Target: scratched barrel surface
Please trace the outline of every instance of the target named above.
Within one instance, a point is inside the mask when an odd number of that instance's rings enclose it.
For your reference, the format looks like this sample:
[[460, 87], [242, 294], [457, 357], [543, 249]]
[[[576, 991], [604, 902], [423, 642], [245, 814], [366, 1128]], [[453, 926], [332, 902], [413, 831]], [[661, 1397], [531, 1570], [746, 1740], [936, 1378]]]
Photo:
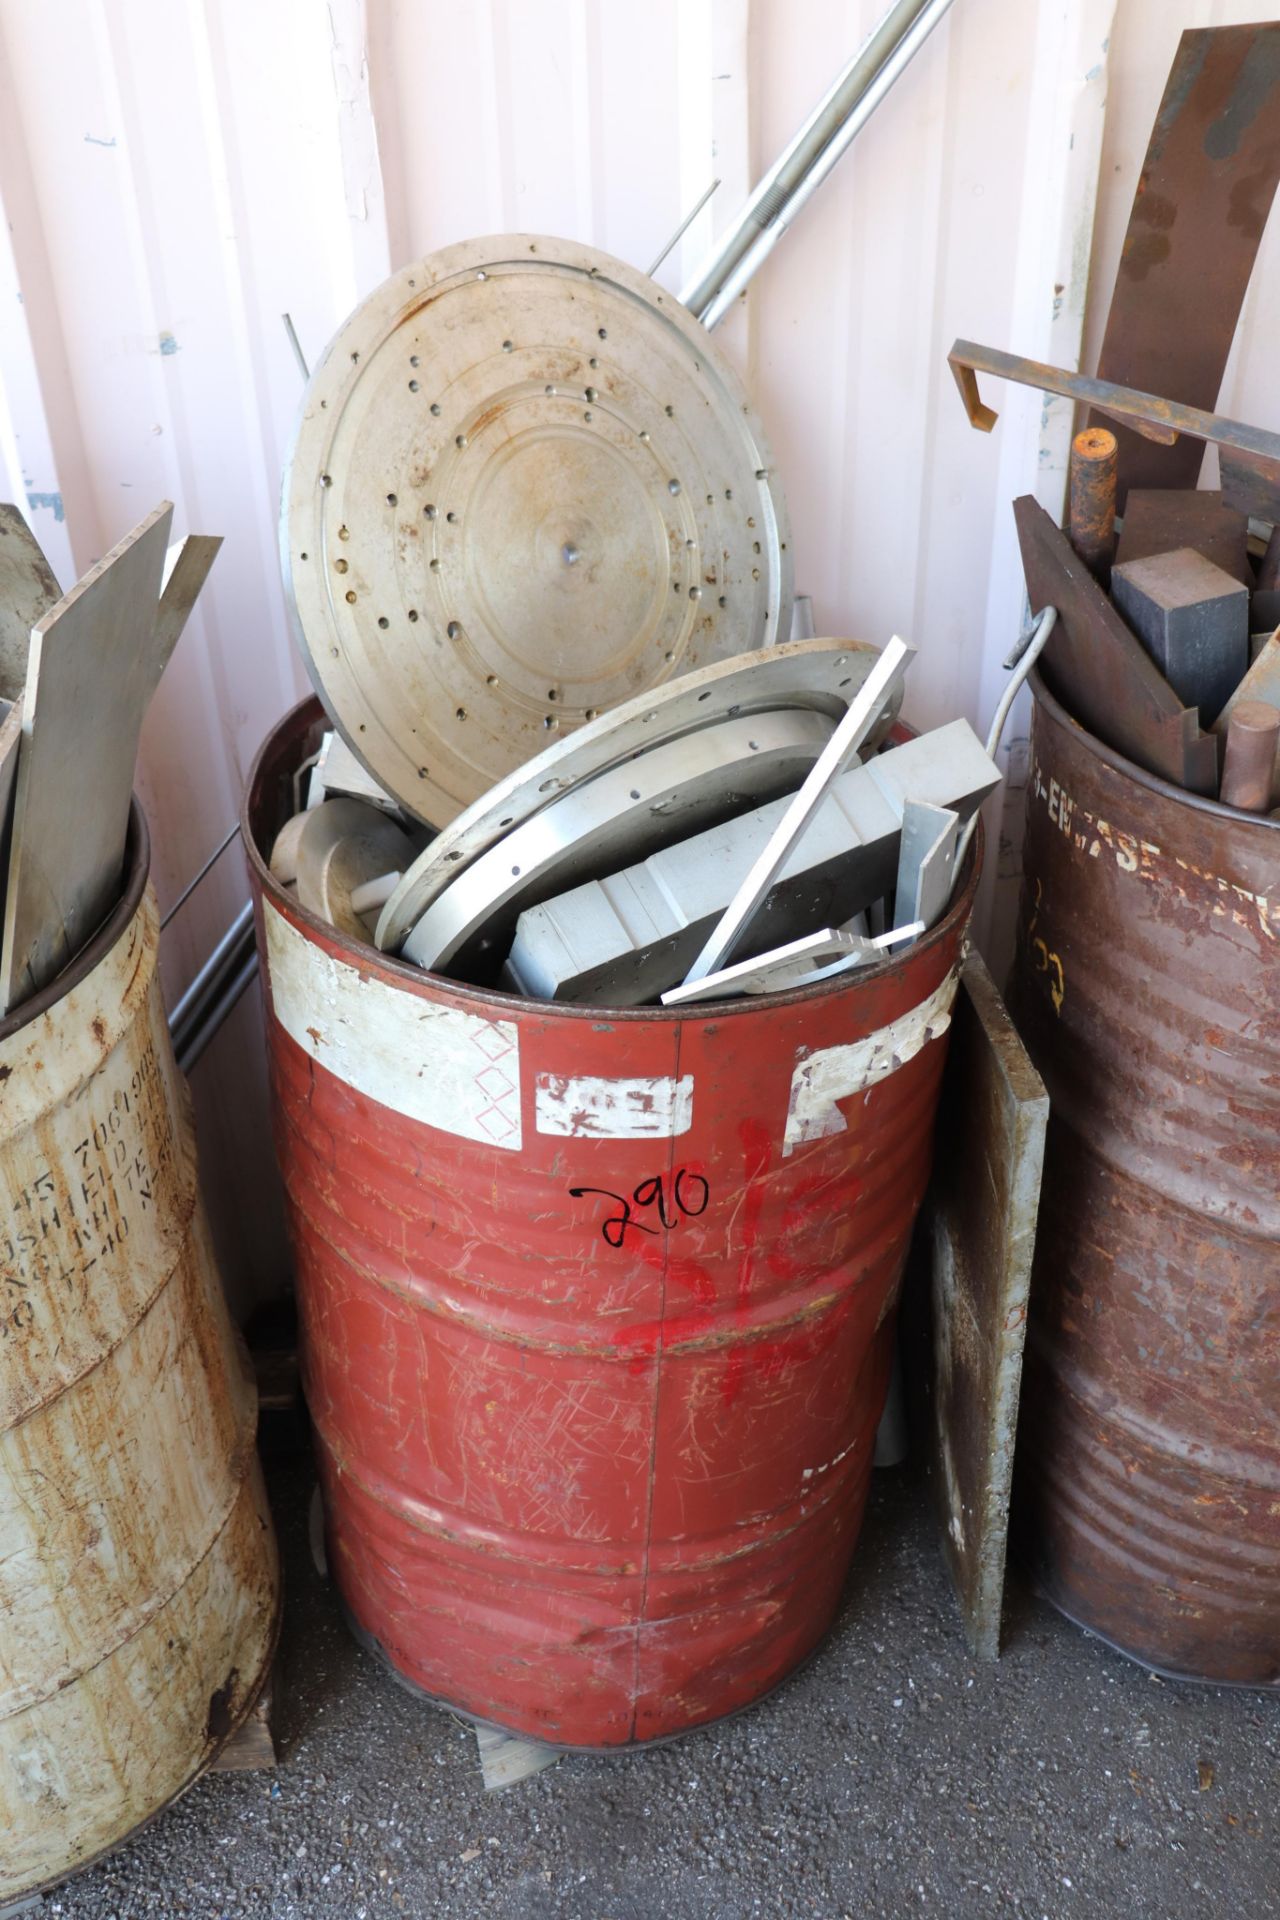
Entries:
[[907, 1240], [928, 1173], [932, 1126], [976, 862], [954, 911], [903, 959], [828, 987], [676, 1017], [661, 1011], [574, 1010], [459, 987], [349, 941], [308, 913], [270, 875], [262, 857], [292, 806], [292, 772], [319, 738], [321, 709], [310, 701], [269, 738], [251, 780], [244, 827], [257, 889], [277, 1137], [295, 1251], [306, 1389], [317, 1438], [331, 1565], [354, 1628], [417, 1688], [478, 1718], [557, 1745], [605, 1748], [671, 1736], [749, 1704], [811, 1652], [833, 1620], [863, 1514]]
[[157, 976], [158, 923], [142, 814], [133, 810], [123, 901], [80, 959], [51, 988], [0, 1023], [0, 1479], [0, 1905], [54, 1881], [119, 1842], [188, 1786], [252, 1705], [273, 1651], [279, 1597], [275, 1547], [255, 1457], [256, 1394], [243, 1350], [227, 1316], [198, 1193], [189, 1095], [174, 1063]]
[[1268, 1686], [1280, 1683], [1280, 913], [1280, 826], [1183, 793], [1141, 772], [1072, 722], [1040, 683], [1036, 692], [1022, 903], [1011, 1007], [1052, 1101], [1032, 1294], [1019, 1442], [1018, 1533], [1048, 1595], [1066, 1613], [1149, 1666], [1187, 1677]]

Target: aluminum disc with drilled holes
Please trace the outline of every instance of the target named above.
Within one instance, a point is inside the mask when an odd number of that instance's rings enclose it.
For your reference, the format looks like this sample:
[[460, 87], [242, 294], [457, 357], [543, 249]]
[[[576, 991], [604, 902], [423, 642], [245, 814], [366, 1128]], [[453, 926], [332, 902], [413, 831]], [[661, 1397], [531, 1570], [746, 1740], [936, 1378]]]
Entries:
[[417, 817], [444, 825], [556, 736], [653, 686], [788, 634], [792, 600], [786, 512], [762, 430], [735, 377], [699, 322], [649, 278], [606, 254], [568, 241], [517, 234], [463, 243], [410, 266], [384, 283], [344, 324], [310, 380], [285, 473], [281, 528], [284, 580], [310, 674], [337, 728], [373, 776]]
[[631, 760], [574, 787], [506, 835], [455, 878], [418, 920], [402, 949], [402, 956], [429, 970], [447, 971], [462, 979], [477, 979], [476, 969], [495, 971], [508, 952], [520, 912], [557, 892], [646, 858], [650, 853], [798, 788], [835, 729], [831, 716], [799, 708], [740, 715], [651, 748]]
[[[434, 838], [385, 906], [377, 924], [377, 945], [396, 952], [433, 900], [483, 853], [566, 791], [659, 745], [687, 736], [725, 718], [795, 708], [815, 710], [838, 720], [879, 657], [878, 650], [861, 642], [825, 638], [793, 642], [706, 667], [600, 716], [507, 776]], [[893, 696], [867, 745], [872, 751], [896, 717], [899, 699]]]
[[304, 822], [296, 847], [297, 894], [301, 904], [353, 939], [369, 942], [371, 929], [351, 904], [352, 891], [392, 871], [401, 871], [415, 859], [421, 846], [421, 837], [415, 840], [382, 810], [367, 802], [340, 797], [325, 801], [302, 816]]

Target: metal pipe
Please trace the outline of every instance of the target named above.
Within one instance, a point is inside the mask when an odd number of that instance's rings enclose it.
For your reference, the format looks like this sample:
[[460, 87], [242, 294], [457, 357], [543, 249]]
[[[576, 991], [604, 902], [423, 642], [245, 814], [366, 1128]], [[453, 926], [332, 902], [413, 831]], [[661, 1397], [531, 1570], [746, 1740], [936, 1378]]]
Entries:
[[257, 950], [251, 952], [222, 995], [208, 1010], [206, 1017], [187, 1035], [181, 1046], [175, 1049], [178, 1067], [187, 1074], [202, 1055], [258, 972]]
[[242, 948], [246, 939], [252, 941], [253, 905], [247, 902], [218, 944], [176, 1003], [169, 1017], [169, 1028], [177, 1046], [181, 1033], [191, 1025], [197, 1010], [204, 1001], [216, 995], [217, 984], [225, 978], [228, 967], [237, 965], [236, 949], [238, 945]]
[[709, 328], [716, 325], [810, 196], [824, 180], [949, 7], [953, 0], [895, 0], [785, 151], [763, 175], [735, 222], [721, 237], [680, 296], [684, 305]]

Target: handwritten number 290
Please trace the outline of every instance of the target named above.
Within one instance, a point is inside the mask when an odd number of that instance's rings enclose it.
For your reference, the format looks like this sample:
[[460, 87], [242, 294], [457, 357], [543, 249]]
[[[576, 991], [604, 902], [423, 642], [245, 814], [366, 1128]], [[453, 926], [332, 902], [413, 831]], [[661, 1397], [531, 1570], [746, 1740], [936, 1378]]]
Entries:
[[[686, 1168], [680, 1168], [672, 1175], [657, 1174], [641, 1180], [629, 1197], [595, 1187], [574, 1187], [569, 1189], [571, 1196], [577, 1198], [595, 1194], [613, 1201], [620, 1211], [608, 1214], [601, 1226], [602, 1237], [614, 1250], [622, 1247], [627, 1228], [649, 1235], [656, 1235], [679, 1224], [682, 1218], [695, 1218], [704, 1212], [709, 1200], [709, 1184], [703, 1176]], [[647, 1212], [650, 1220], [656, 1217], [660, 1225], [653, 1225], [636, 1216], [639, 1211]]]

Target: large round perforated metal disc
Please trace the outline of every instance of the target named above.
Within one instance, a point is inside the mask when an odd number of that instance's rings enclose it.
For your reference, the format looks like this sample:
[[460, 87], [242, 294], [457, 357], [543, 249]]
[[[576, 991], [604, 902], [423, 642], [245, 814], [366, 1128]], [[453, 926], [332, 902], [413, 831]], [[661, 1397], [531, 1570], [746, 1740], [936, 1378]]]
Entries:
[[440, 827], [560, 733], [657, 684], [788, 634], [792, 594], [786, 513], [762, 430], [732, 373], [697, 320], [650, 279], [604, 253], [565, 241], [518, 234], [464, 243], [410, 266], [386, 282], [344, 324], [311, 379], [286, 470], [280, 534], [285, 581], [310, 674], [337, 728], [376, 779], [415, 815]]
[[[508, 775], [431, 841], [384, 906], [377, 924], [376, 942], [380, 949], [397, 951], [432, 902], [490, 848], [572, 788], [661, 745], [681, 739], [727, 717], [790, 709], [810, 709], [839, 719], [879, 659], [879, 650], [858, 641], [823, 638], [793, 642], [706, 667], [604, 714]], [[901, 699], [900, 687], [887, 700], [864, 751], [877, 746], [896, 716]]]

